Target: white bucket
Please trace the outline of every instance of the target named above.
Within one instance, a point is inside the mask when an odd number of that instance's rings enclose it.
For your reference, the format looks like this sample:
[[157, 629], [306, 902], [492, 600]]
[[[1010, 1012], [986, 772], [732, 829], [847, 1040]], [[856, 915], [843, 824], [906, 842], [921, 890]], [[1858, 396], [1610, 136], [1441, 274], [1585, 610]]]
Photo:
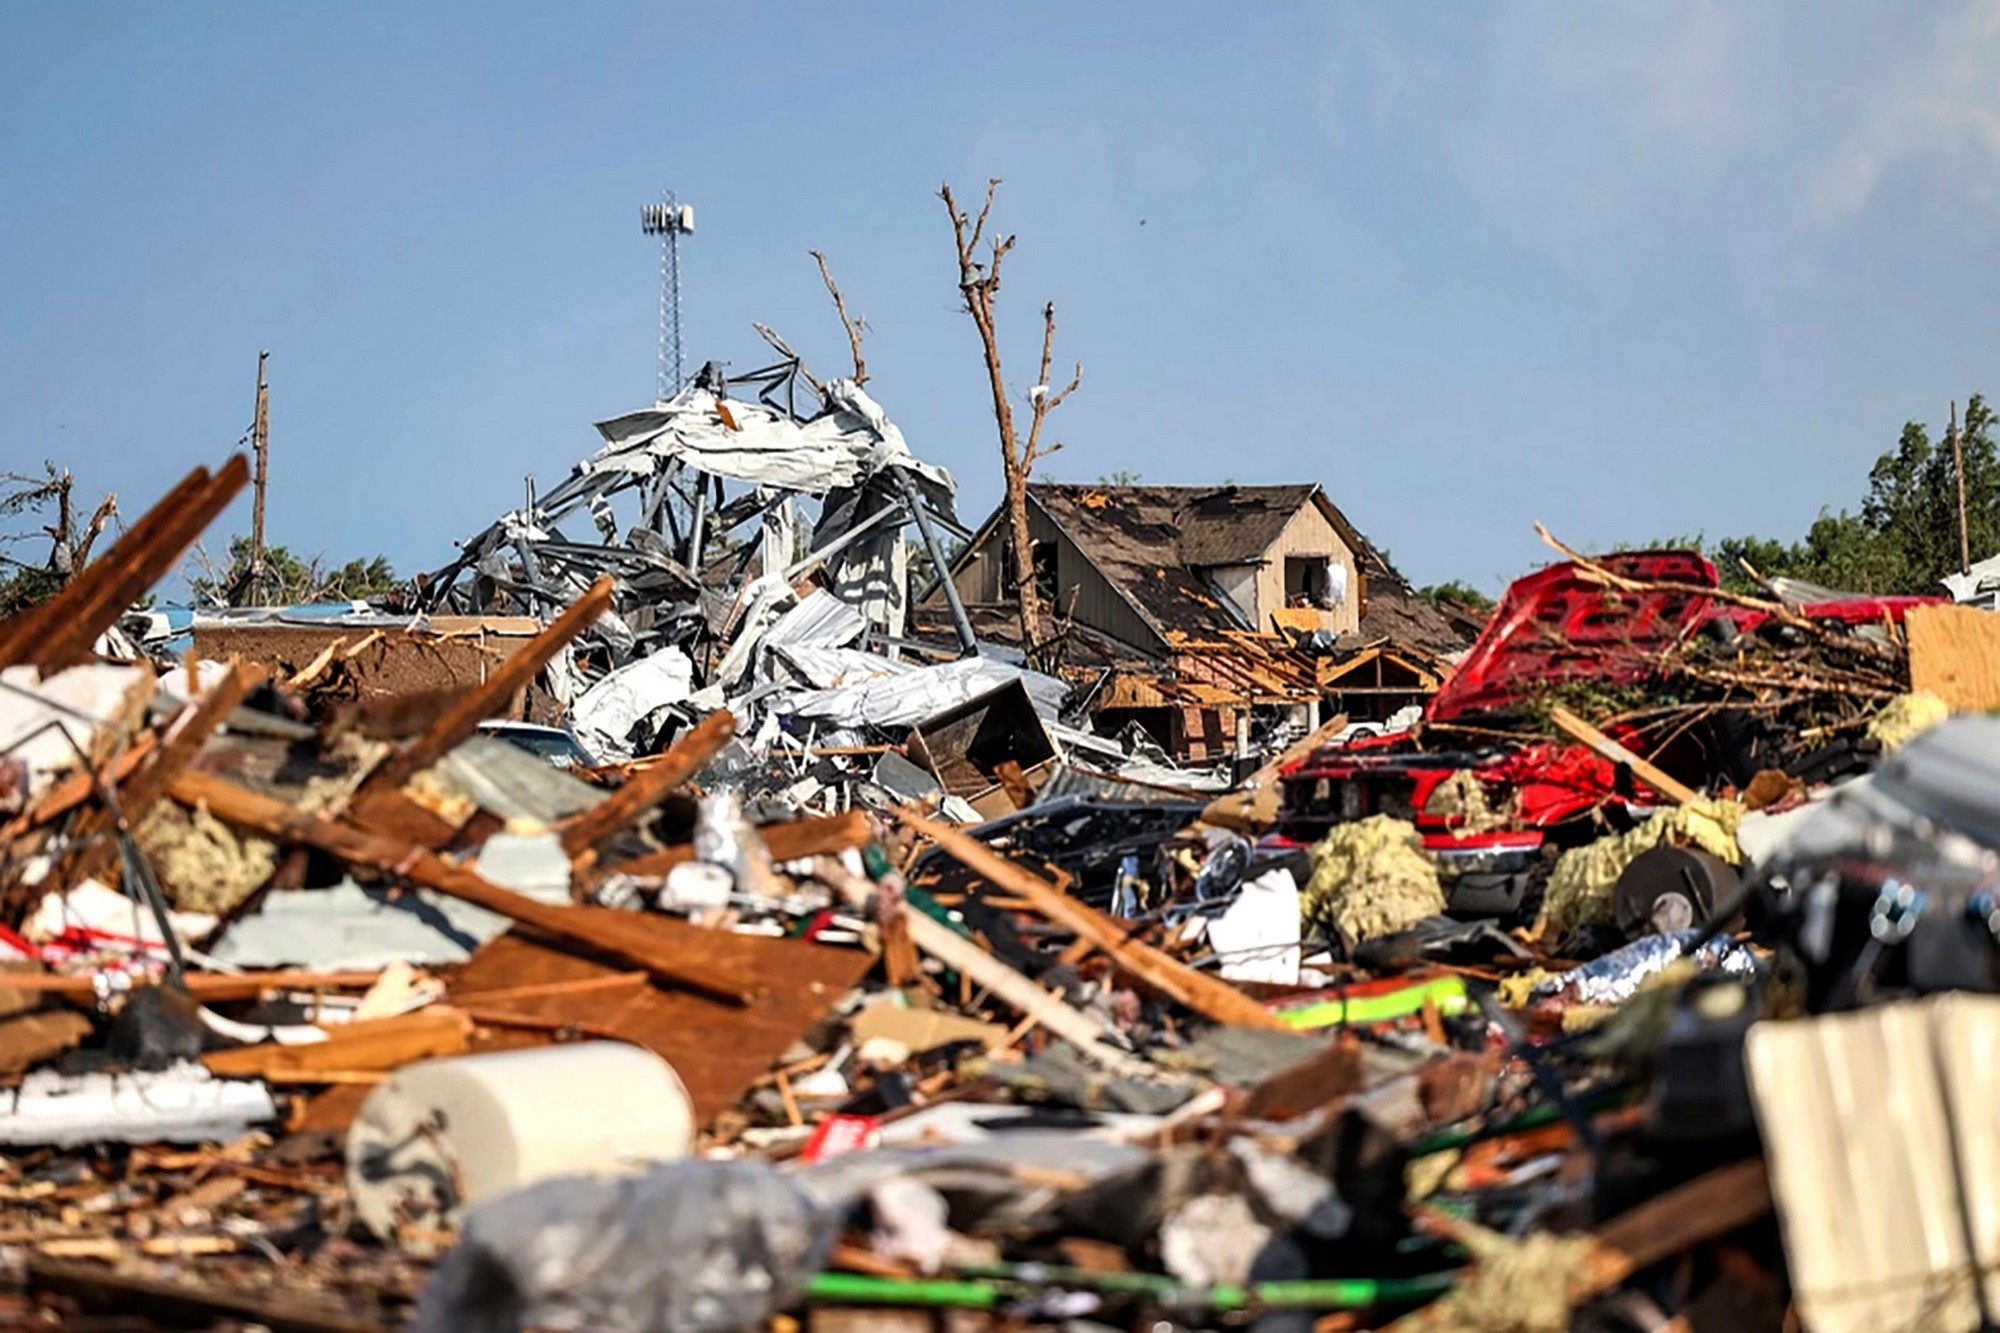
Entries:
[[377, 1236], [391, 1240], [402, 1226], [439, 1230], [455, 1225], [468, 1205], [548, 1178], [569, 1174], [616, 1174], [690, 1154], [697, 1130], [688, 1093], [670, 1064], [643, 1048], [614, 1042], [591, 1042], [420, 1062], [398, 1071], [371, 1092], [348, 1134], [347, 1179], [358, 1219]]

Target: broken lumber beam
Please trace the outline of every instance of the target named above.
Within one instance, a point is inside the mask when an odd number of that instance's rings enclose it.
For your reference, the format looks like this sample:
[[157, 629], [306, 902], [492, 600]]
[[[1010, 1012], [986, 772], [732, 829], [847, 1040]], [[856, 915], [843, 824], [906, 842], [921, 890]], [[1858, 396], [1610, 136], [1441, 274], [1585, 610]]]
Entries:
[[[365, 989], [376, 981], [380, 973], [363, 971], [343, 972], [318, 972], [307, 970], [272, 970], [237, 973], [184, 973], [182, 979], [187, 991], [197, 999], [217, 1001], [249, 1000], [271, 990], [296, 990], [300, 991]], [[96, 996], [96, 979], [90, 974], [65, 975], [52, 973], [0, 972], [0, 994], [10, 993], [51, 995], [63, 998], [87, 999]]]
[[1030, 901], [1041, 915], [1095, 945], [1129, 975], [1215, 1022], [1287, 1031], [1280, 1017], [1225, 981], [1196, 970], [1127, 934], [1118, 924], [965, 833], [901, 808], [891, 811], [906, 827], [931, 839], [941, 849], [1003, 890]]
[[0, 846], [8, 845], [21, 835], [51, 823], [90, 800], [102, 785], [114, 785], [121, 782], [153, 752], [158, 742], [157, 734], [149, 730], [141, 733], [132, 745], [95, 770], [88, 769], [70, 773], [53, 786], [32, 806], [0, 828]]
[[187, 769], [175, 777], [171, 794], [185, 806], [206, 808], [215, 818], [265, 837], [312, 846], [349, 862], [401, 877], [409, 882], [490, 910], [552, 937], [599, 952], [645, 970], [662, 981], [738, 1005], [750, 1004], [760, 993], [741, 982], [677, 958], [642, 929], [627, 930], [616, 914], [598, 916], [574, 907], [550, 905], [491, 883], [469, 868], [446, 860], [424, 847], [300, 809], [199, 770]]
[[[1619, 1215], [1590, 1234], [1588, 1251], [1568, 1279], [1565, 1295], [1572, 1309], [1619, 1286], [1637, 1272], [1722, 1237], [1767, 1215], [1773, 1207], [1765, 1161], [1754, 1157], [1716, 1169], [1667, 1190]], [[1425, 1229], [1450, 1239], [1463, 1239], [1465, 1232], [1479, 1230], [1464, 1219], [1426, 1209], [1417, 1220]], [[1428, 1333], [1438, 1324], [1429, 1306], [1397, 1319], [1383, 1333]]]
[[34, 639], [23, 644], [22, 661], [41, 667], [45, 674], [87, 661], [97, 640], [150, 588], [169, 573], [188, 548], [250, 480], [245, 456], [237, 454], [183, 507], [169, 510], [160, 525], [148, 534], [150, 540], [129, 544], [122, 538], [101, 559], [106, 571], [90, 585], [74, 607], [46, 616]]
[[577, 815], [561, 827], [560, 836], [565, 852], [574, 858], [626, 826], [657, 805], [661, 798], [708, 765], [735, 736], [736, 725], [733, 714], [726, 708], [718, 711], [678, 738], [658, 761], [638, 771], [601, 803]]
[[474, 733], [479, 723], [501, 711], [516, 692], [526, 686], [567, 645], [597, 621], [612, 606], [614, 581], [605, 574], [581, 597], [532, 640], [503, 662], [476, 688], [463, 692], [428, 728], [400, 750], [390, 755], [358, 788], [348, 808], [364, 820], [370, 806], [388, 792], [398, 791], [409, 779]]
[[1676, 803], [1684, 805], [1701, 800], [1700, 794], [1674, 778], [1565, 708], [1559, 706], [1551, 709], [1551, 720], [1560, 729], [1611, 763], [1625, 767], [1647, 785]]
[[211, 478], [207, 468], [198, 466], [123, 533], [108, 551], [79, 571], [56, 596], [0, 624], [0, 666], [12, 666], [25, 660], [30, 647], [42, 641], [53, 625], [77, 616], [114, 569], [133, 558], [131, 554], [153, 540], [174, 513], [188, 505], [208, 488]]
[[1647, 1200], [1599, 1227], [1594, 1234], [1596, 1245], [1587, 1267], [1589, 1288], [1586, 1294], [1597, 1294], [1618, 1285], [1635, 1272], [1756, 1221], [1771, 1212], [1772, 1198], [1765, 1162], [1759, 1157], [1715, 1169]]
[[459, 1009], [439, 1005], [396, 1017], [352, 1023], [329, 1029], [327, 1041], [298, 1044], [269, 1043], [207, 1053], [200, 1062], [217, 1077], [260, 1078], [309, 1083], [317, 1073], [387, 1072], [421, 1060], [465, 1053], [470, 1048], [474, 1027], [473, 1019]]
[[[1160, 1071], [1139, 1057], [1107, 1043], [1102, 1025], [974, 943], [920, 912], [904, 913], [911, 943], [949, 969], [956, 970], [1043, 1028], [1076, 1048], [1087, 1059], [1116, 1076], [1159, 1079]], [[812, 875], [844, 897], [852, 907], [865, 908], [877, 887], [870, 881], [851, 872], [830, 857], [816, 858]]]
[[[774, 863], [781, 863], [864, 848], [875, 835], [864, 812], [856, 808], [834, 816], [799, 819], [759, 826], [757, 831]], [[667, 848], [606, 866], [606, 870], [647, 878], [664, 876], [676, 866], [694, 860], [693, 844], [676, 844]]]

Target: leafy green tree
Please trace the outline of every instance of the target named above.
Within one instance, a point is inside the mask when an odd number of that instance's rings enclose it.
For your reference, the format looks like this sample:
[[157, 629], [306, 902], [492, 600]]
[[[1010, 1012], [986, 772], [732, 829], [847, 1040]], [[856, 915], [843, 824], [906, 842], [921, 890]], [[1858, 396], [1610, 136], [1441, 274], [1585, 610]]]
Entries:
[[1477, 588], [1462, 581], [1454, 580], [1425, 587], [1418, 591], [1418, 596], [1432, 606], [1454, 605], [1484, 614], [1491, 611], [1496, 603]]
[[[281, 605], [333, 600], [368, 599], [394, 590], [401, 584], [385, 556], [352, 560], [336, 568], [329, 568], [323, 556], [301, 558], [282, 545], [265, 547], [263, 587], [255, 600]], [[240, 535], [230, 538], [228, 562], [219, 567], [199, 553], [195, 560], [198, 570], [188, 578], [190, 591], [197, 602], [229, 604], [245, 602], [251, 595], [251, 550], [249, 537]]]
[[[1754, 586], [1742, 567], [1745, 561], [1764, 577], [1787, 576], [1838, 590], [1884, 595], [1937, 593], [1943, 577], [1961, 568], [1958, 510], [1958, 471], [1949, 441], [1934, 443], [1925, 424], [1912, 421], [1904, 426], [1895, 449], [1880, 456], [1870, 471], [1867, 491], [1858, 510], [1823, 510], [1800, 541], [1789, 543], [1749, 535], [1722, 539], [1710, 551], [1725, 585], [1742, 591]], [[1975, 561], [2000, 551], [2000, 453], [1995, 444], [1996, 413], [1976, 394], [1968, 403], [1960, 435], [1970, 553]], [[1703, 549], [1699, 540], [1669, 543]]]
[[[0, 571], [12, 571], [0, 581], [0, 615], [11, 615], [56, 595], [88, 561], [94, 544], [118, 513], [115, 496], [107, 494], [88, 518], [80, 523], [73, 507], [73, 477], [69, 471], [45, 461], [42, 476], [0, 472], [0, 520], [38, 518], [53, 507], [55, 520], [28, 531], [0, 532]], [[50, 544], [47, 559], [39, 564], [19, 559], [9, 553], [20, 544], [45, 540]]]

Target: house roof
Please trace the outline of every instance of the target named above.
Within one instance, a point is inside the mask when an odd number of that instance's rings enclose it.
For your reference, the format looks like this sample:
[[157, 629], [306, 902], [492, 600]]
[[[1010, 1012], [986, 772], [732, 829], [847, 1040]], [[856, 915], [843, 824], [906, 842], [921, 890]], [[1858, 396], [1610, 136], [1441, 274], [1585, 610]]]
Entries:
[[[1128, 486], [1037, 483], [1029, 487], [1030, 496], [1163, 635], [1173, 632], [1202, 633], [1240, 627], [1239, 618], [1204, 576], [1205, 569], [1258, 562], [1302, 506], [1316, 499], [1332, 511], [1315, 484], [1256, 486]], [[1329, 516], [1346, 540], [1351, 529], [1334, 510]]]
[[[1172, 486], [1030, 483], [1029, 496], [1165, 640], [1176, 635], [1210, 636], [1246, 627], [1207, 578], [1210, 569], [1259, 562], [1297, 512], [1309, 503], [1317, 507], [1355, 556], [1366, 581], [1367, 606], [1360, 623], [1361, 640], [1393, 639], [1441, 656], [1462, 651], [1472, 639], [1450, 617], [1423, 601], [1387, 558], [1354, 527], [1317, 484]], [[997, 524], [1003, 511], [997, 508], [966, 549], [976, 549]]]
[[1453, 615], [1424, 600], [1383, 554], [1365, 543], [1361, 556], [1366, 586], [1366, 603], [1356, 634], [1362, 642], [1387, 640], [1411, 646], [1442, 658], [1465, 651], [1477, 636], [1476, 628], [1468, 631], [1462, 616]]

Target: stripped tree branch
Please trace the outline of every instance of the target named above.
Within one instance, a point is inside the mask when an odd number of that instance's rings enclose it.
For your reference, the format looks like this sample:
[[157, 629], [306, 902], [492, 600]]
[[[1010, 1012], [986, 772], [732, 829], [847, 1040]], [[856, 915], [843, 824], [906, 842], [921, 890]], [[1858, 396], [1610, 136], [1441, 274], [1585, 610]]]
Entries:
[[841, 292], [832, 275], [824, 254], [816, 248], [808, 252], [817, 262], [825, 285], [833, 301], [849, 341], [854, 368], [853, 380], [856, 385], [864, 385], [868, 379], [862, 345], [865, 321], [850, 318]]
[[1029, 437], [1025, 450], [1026, 463], [1031, 468], [1035, 460], [1053, 454], [1063, 446], [1059, 442], [1043, 448], [1040, 441], [1045, 419], [1072, 392], [1079, 386], [1082, 374], [1082, 362], [1078, 361], [1071, 381], [1060, 391], [1051, 394], [1049, 387], [1049, 370], [1052, 360], [1053, 338], [1055, 330], [1055, 307], [1052, 301], [1044, 306], [1044, 336], [1037, 382], [1029, 393], [1032, 415]]
[[1033, 421], [1025, 445], [1016, 430], [1013, 405], [1005, 386], [994, 315], [1003, 262], [1017, 240], [1012, 234], [992, 241], [985, 266], [976, 259], [1000, 180], [989, 180], [985, 199], [976, 221], [970, 221], [958, 207], [948, 183], [939, 192], [951, 222], [959, 270], [958, 287], [963, 302], [980, 335], [998, 433], [1004, 475], [1010, 549], [1020, 609], [1024, 648], [1033, 658], [1044, 639], [1042, 596], [1036, 580], [1033, 545], [1027, 510], [1027, 486], [1035, 459], [1055, 451], [1040, 446], [1041, 427], [1048, 411], [1080, 381], [1081, 363], [1070, 386], [1051, 400], [1046, 383], [1054, 329], [1052, 302], [1046, 308], [1040, 383], [1030, 397]]

